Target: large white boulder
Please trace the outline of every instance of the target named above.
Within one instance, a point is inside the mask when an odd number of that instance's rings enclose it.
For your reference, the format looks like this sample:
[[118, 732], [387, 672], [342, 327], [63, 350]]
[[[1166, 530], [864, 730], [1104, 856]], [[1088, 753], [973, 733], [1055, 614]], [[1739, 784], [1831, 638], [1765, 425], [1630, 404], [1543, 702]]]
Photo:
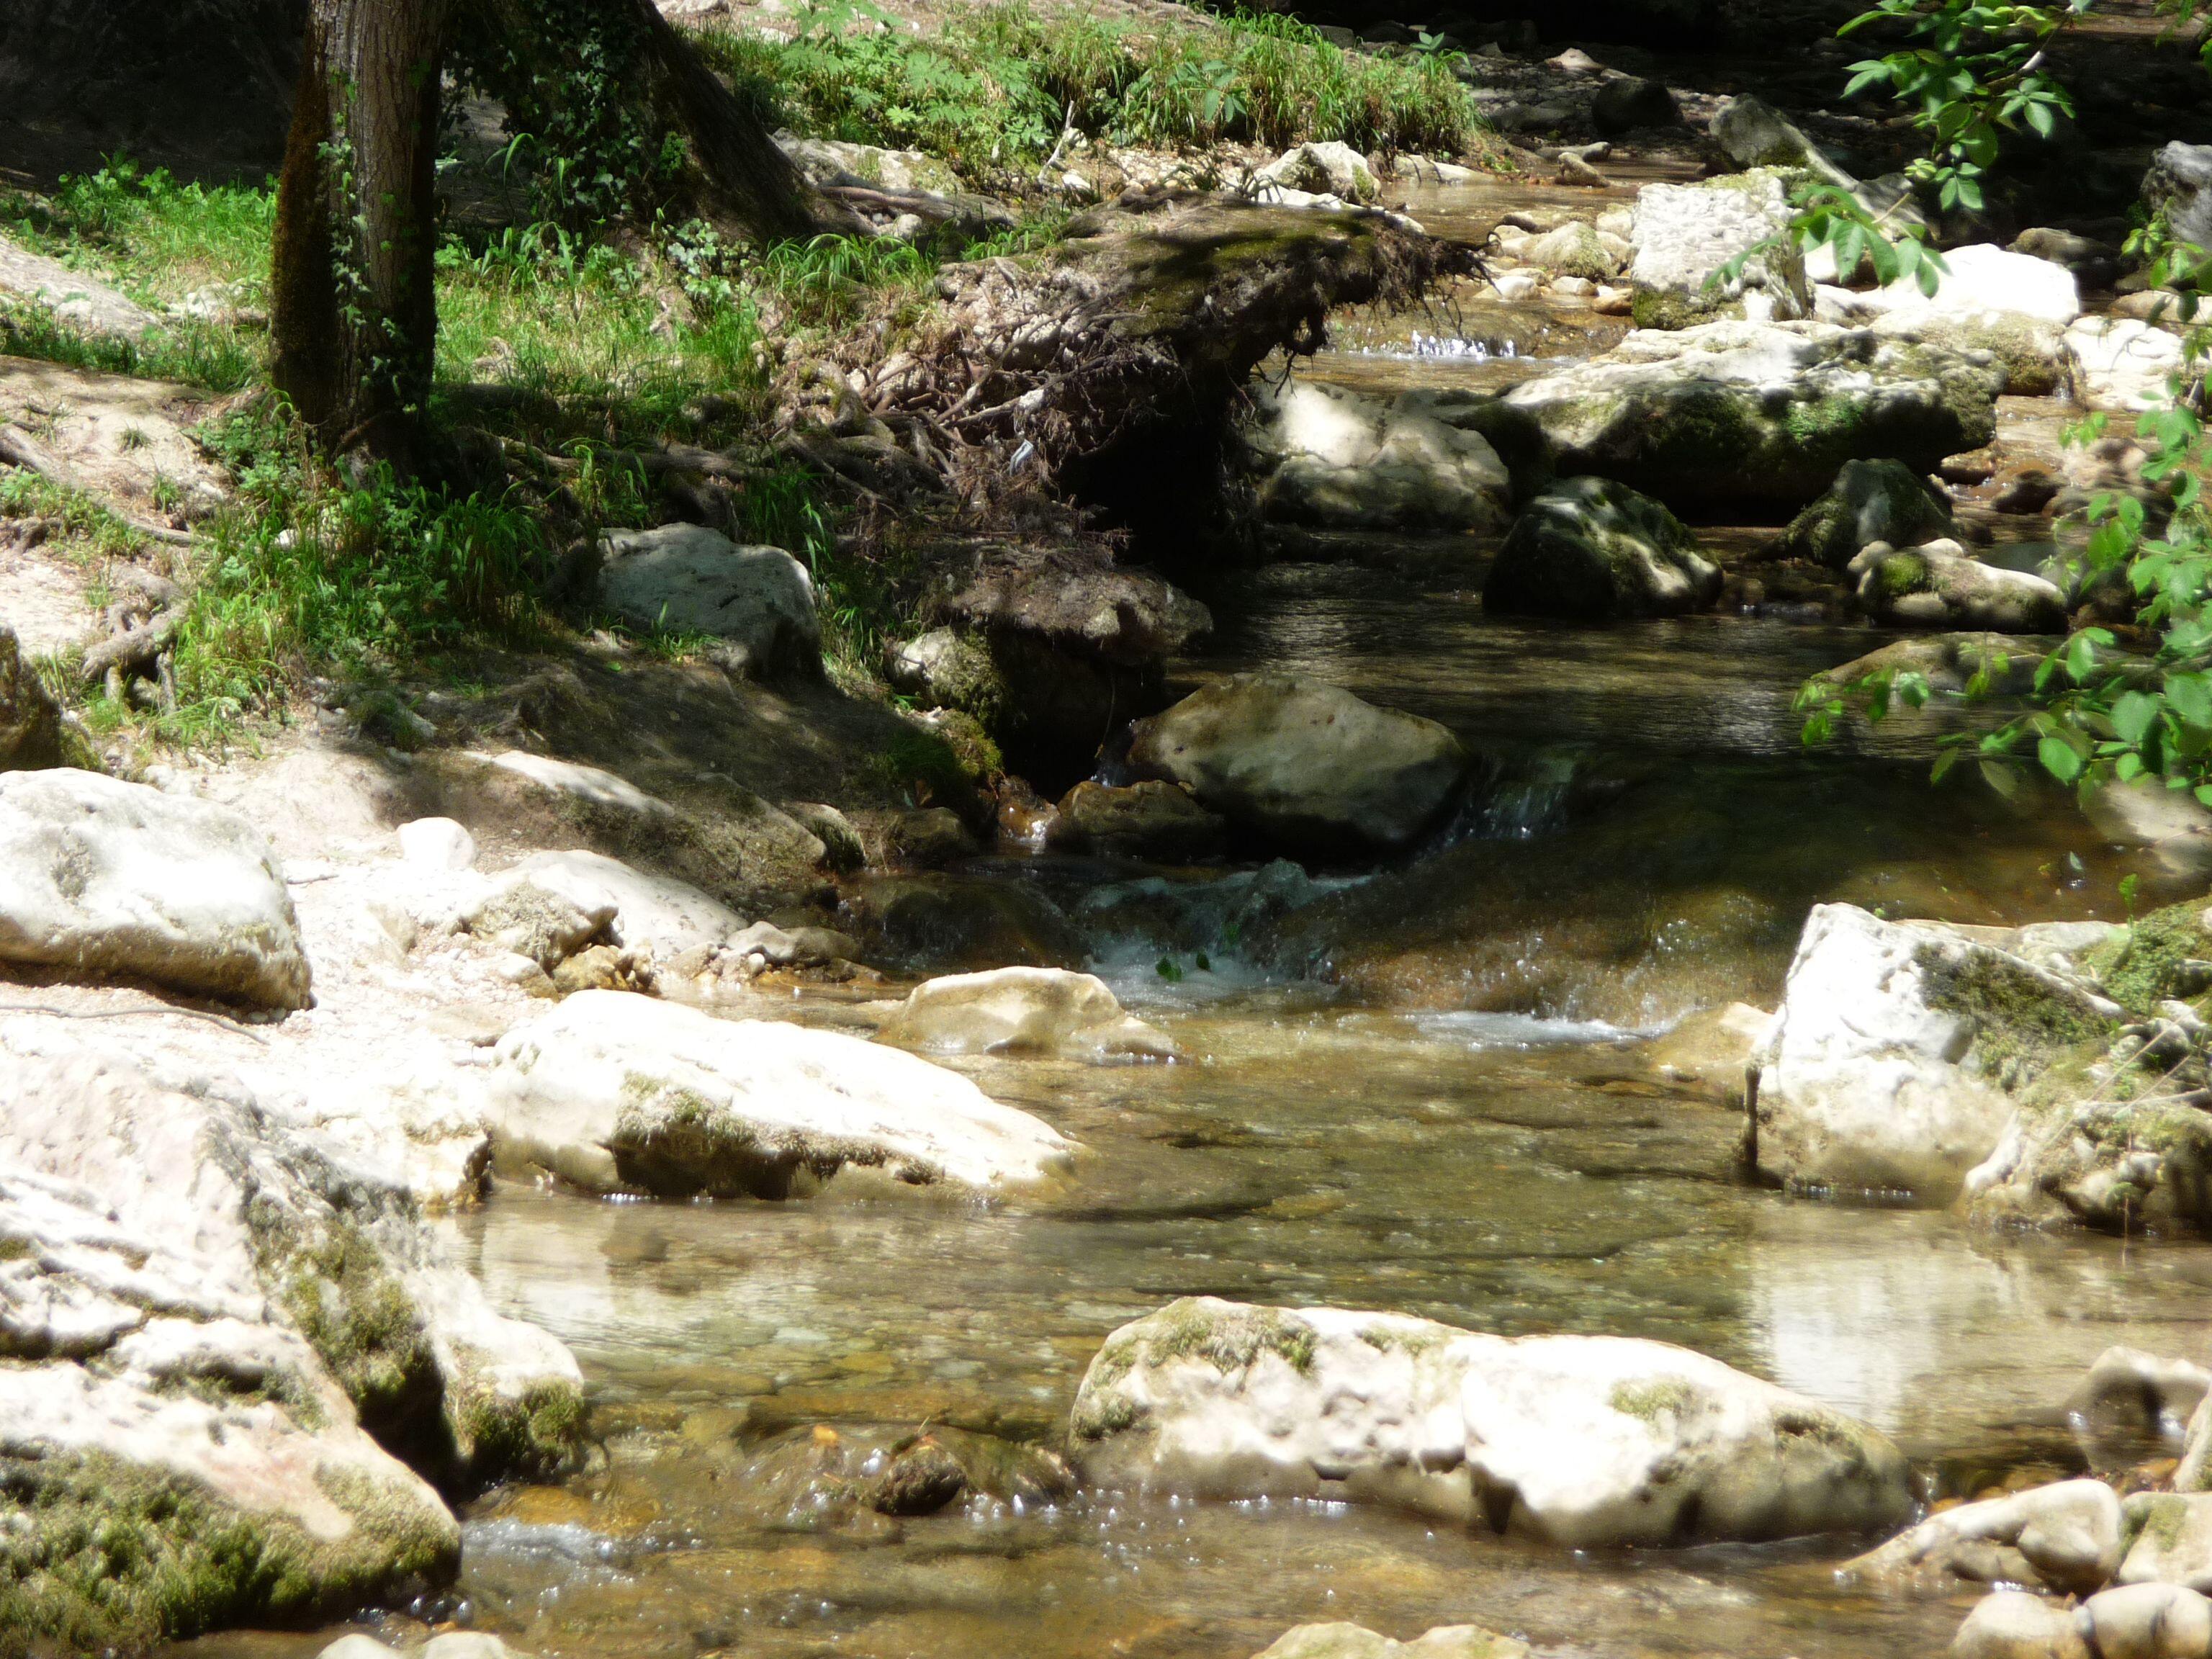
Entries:
[[1018, 966], [934, 978], [916, 988], [879, 1033], [884, 1039], [940, 1053], [1031, 1053], [1092, 1060], [1173, 1059], [1178, 1051], [1164, 1032], [1127, 1014], [1110, 988], [1095, 975], [1053, 968]]
[[1394, 1314], [1254, 1306], [1208, 1298], [1183, 1299], [1115, 1332], [1090, 1366], [1074, 1404], [1070, 1437], [1089, 1477], [1104, 1486], [1223, 1498], [1271, 1495], [1377, 1501], [1575, 1548], [1767, 1539], [1895, 1525], [1914, 1507], [1907, 1463], [1881, 1433], [1819, 1404], [1684, 1348], [1643, 1340], [1569, 1334], [1505, 1339]]
[[1425, 408], [1421, 393], [1407, 393], [1389, 403], [1343, 389], [1294, 380], [1281, 386], [1263, 386], [1255, 392], [1254, 416], [1243, 433], [1248, 464], [1257, 476], [1261, 511], [1273, 519], [1329, 526], [1376, 529], [1497, 530], [1506, 522], [1511, 486], [1507, 469], [1483, 434], [1449, 424]]
[[651, 530], [612, 532], [601, 539], [604, 563], [598, 580], [600, 601], [636, 626], [674, 633], [711, 635], [726, 640], [747, 672], [760, 676], [819, 671], [820, 631], [811, 581], [805, 567], [787, 550], [769, 546], [739, 546], [719, 532], [697, 525], [674, 524]]
[[1759, 1071], [1753, 1117], [1758, 1167], [1800, 1188], [1906, 1195], [1925, 1203], [1947, 1203], [1997, 1146], [2014, 1113], [2013, 1089], [2033, 1080], [2056, 1054], [2106, 1033], [2120, 1010], [2075, 981], [1996, 945], [1936, 923], [1882, 921], [1852, 905], [1815, 906], [1802, 933]]
[[512, 1170], [544, 1170], [588, 1190], [781, 1197], [809, 1189], [846, 1169], [877, 1169], [908, 1184], [953, 1183], [988, 1192], [1037, 1181], [1066, 1166], [1076, 1146], [1035, 1116], [993, 1103], [963, 1077], [891, 1047], [781, 1023], [720, 1020], [697, 1010], [616, 991], [585, 991], [507, 1034], [497, 1045], [487, 1085], [497, 1164]]
[[88, 772], [55, 769], [0, 775], [0, 961], [76, 977], [127, 976], [188, 993], [287, 1011], [309, 1004], [311, 973], [281, 871], [266, 840], [253, 827], [225, 807]]
[[1936, 347], [1817, 322], [1718, 321], [1676, 331], [1638, 329], [1613, 350], [1525, 382], [1505, 395], [1504, 405], [1534, 416], [1554, 449], [1558, 472], [1613, 477], [1678, 507], [1723, 504], [1796, 508], [1826, 490], [1846, 460], [1877, 456], [1901, 459], [1918, 471], [1932, 471], [1948, 456], [1988, 443], [1995, 433], [1993, 405], [2005, 377], [1995, 365]]
[[1927, 294], [1914, 276], [1902, 277], [1873, 292], [1850, 296], [1849, 308], [1873, 322], [1876, 334], [1917, 340], [1960, 351], [1990, 353], [2005, 374], [2007, 392], [2021, 395], [2045, 395], [2063, 386], [2067, 367], [2063, 331], [2081, 313], [2078, 287], [2074, 273], [2056, 262], [1982, 243], [1948, 250], [1942, 255], [1948, 270], [1938, 275], [1936, 293]]
[[1255, 180], [1301, 192], [1335, 196], [1345, 203], [1373, 203], [1381, 196], [1381, 187], [1364, 155], [1341, 141], [1320, 141], [1299, 143], [1256, 172]]
[[1137, 774], [1182, 786], [1201, 805], [1248, 831], [1286, 846], [1326, 853], [1397, 851], [1412, 845], [1439, 817], [1466, 775], [1470, 758], [1456, 737], [1437, 721], [1371, 705], [1338, 687], [1278, 675], [1247, 674], [1220, 680], [1133, 727], [1127, 763]]
[[[1792, 211], [1779, 173], [1761, 170], [1688, 185], [1647, 184], [1638, 191], [1631, 238], [1635, 252], [1627, 273], [1635, 288], [1634, 316], [1639, 327], [1675, 329], [1724, 317], [1766, 321], [1809, 317], [1812, 300], [1802, 260], [1789, 235]], [[1723, 268], [1764, 244], [1771, 246], [1746, 259], [1738, 275], [1708, 286]]]
[[2066, 331], [2063, 337], [2075, 398], [2091, 409], [2115, 412], [2138, 412], [2171, 406], [2175, 379], [2186, 367], [2184, 341], [2179, 333], [2134, 319], [2114, 317], [2083, 317]]

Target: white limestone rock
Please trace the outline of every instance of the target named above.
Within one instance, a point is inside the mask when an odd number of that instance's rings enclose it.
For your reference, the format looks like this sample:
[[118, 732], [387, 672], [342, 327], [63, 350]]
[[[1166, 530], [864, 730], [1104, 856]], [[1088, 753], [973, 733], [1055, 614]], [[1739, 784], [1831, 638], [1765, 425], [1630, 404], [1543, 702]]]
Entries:
[[1042, 1180], [1065, 1167], [1077, 1147], [1037, 1118], [992, 1102], [964, 1078], [895, 1048], [781, 1023], [720, 1020], [696, 1010], [616, 991], [585, 991], [511, 1031], [497, 1045], [487, 1085], [498, 1166], [519, 1172], [545, 1171], [589, 1190], [780, 1197], [811, 1190], [846, 1170], [875, 1170], [908, 1185], [948, 1183], [988, 1193]]
[[[1634, 251], [1626, 272], [1638, 290], [1632, 311], [1640, 327], [1680, 328], [1723, 317], [1761, 321], [1807, 318], [1813, 311], [1803, 263], [1787, 236], [1792, 212], [1779, 173], [1762, 170], [1687, 185], [1646, 184], [1638, 192], [1631, 240]], [[1780, 238], [1778, 246], [1749, 258], [1736, 276], [1709, 288], [1709, 279], [1739, 257]]]
[[469, 830], [449, 817], [434, 817], [413, 820], [400, 825], [396, 833], [404, 861], [441, 871], [465, 871], [473, 868], [477, 856], [477, 846]]
[[758, 677], [820, 672], [820, 629], [811, 581], [805, 567], [787, 550], [769, 546], [739, 546], [719, 532], [697, 525], [673, 524], [651, 530], [613, 532], [601, 538], [600, 601], [639, 628], [720, 636], [744, 671]]
[[1758, 1167], [1797, 1188], [1905, 1194], [1923, 1203], [1948, 1203], [1998, 1144], [2014, 1113], [2005, 1072], [2031, 1073], [2048, 1036], [2078, 1032], [2086, 1040], [2108, 1029], [2121, 1011], [2073, 981], [2003, 949], [1936, 923], [1882, 921], [1854, 906], [1815, 906], [1802, 934], [1777, 1019], [1759, 1061], [1754, 1119]]
[[663, 962], [685, 951], [726, 945], [746, 929], [745, 918], [710, 896], [682, 881], [635, 869], [620, 860], [586, 849], [534, 854], [516, 866], [515, 877], [568, 902], [585, 915], [607, 915], [603, 926], [615, 945], [649, 959]]
[[1070, 1438], [1090, 1480], [1107, 1486], [1232, 1498], [1270, 1495], [1388, 1502], [1462, 1523], [1577, 1548], [1769, 1539], [1894, 1525], [1913, 1509], [1909, 1469], [1901, 1454], [1876, 1430], [1683, 1347], [1640, 1340], [1570, 1334], [1504, 1339], [1389, 1313], [1258, 1307], [1207, 1297], [1182, 1299], [1113, 1334], [1088, 1370], [1073, 1408]]
[[85, 771], [56, 769], [0, 775], [0, 961], [82, 977], [128, 976], [188, 993], [285, 1011], [309, 1005], [311, 973], [280, 867], [264, 837], [246, 821], [222, 806]]
[[2075, 398], [2091, 409], [2126, 414], [2171, 407], [2174, 379], [2186, 368], [2182, 335], [2142, 320], [2117, 317], [2087, 317], [2067, 328], [2063, 338]]

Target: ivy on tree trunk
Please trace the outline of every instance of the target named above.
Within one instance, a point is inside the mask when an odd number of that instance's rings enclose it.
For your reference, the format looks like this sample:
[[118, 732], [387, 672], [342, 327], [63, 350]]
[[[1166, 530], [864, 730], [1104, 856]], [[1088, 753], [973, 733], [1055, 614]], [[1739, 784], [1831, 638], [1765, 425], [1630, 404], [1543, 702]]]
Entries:
[[418, 469], [421, 412], [429, 387], [435, 347], [434, 188], [447, 0], [313, 0], [294, 117], [281, 177], [272, 265], [273, 380], [331, 452], [388, 462], [404, 474]]

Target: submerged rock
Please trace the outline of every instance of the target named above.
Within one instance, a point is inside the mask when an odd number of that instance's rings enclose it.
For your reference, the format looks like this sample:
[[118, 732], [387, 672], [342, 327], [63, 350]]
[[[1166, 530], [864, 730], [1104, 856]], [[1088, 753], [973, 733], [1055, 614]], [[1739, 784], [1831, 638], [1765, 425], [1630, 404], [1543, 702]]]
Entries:
[[1838, 1570], [1839, 1577], [1877, 1589], [1948, 1593], [1962, 1583], [2025, 1584], [2061, 1594], [2089, 1594], [2106, 1586], [2119, 1571], [2126, 1545], [2121, 1503], [2112, 1488], [2100, 1480], [2075, 1480], [1946, 1510]]
[[1051, 845], [1071, 851], [1181, 863], [1216, 854], [1225, 844], [1228, 826], [1224, 819], [1198, 805], [1186, 791], [1169, 782], [1150, 780], [1115, 787], [1087, 780], [1074, 786], [1060, 800], [1048, 838]]
[[910, 1186], [948, 1182], [989, 1192], [1042, 1179], [1067, 1164], [1075, 1146], [1036, 1117], [992, 1102], [963, 1077], [902, 1051], [850, 1036], [771, 1022], [721, 1020], [692, 1009], [618, 991], [580, 993], [501, 1039], [487, 1084], [497, 1163], [508, 1170], [547, 1171], [587, 1190], [781, 1199], [812, 1189], [848, 1169], [873, 1169]]
[[694, 524], [672, 524], [652, 530], [613, 532], [601, 538], [604, 562], [598, 582], [600, 602], [635, 626], [651, 630], [714, 635], [728, 642], [723, 652], [743, 672], [759, 677], [820, 672], [820, 629], [812, 585], [805, 567], [784, 550], [768, 546], [739, 546], [717, 531]]
[[1828, 489], [1795, 518], [1770, 550], [1775, 557], [1807, 560], [1841, 571], [1865, 548], [1878, 542], [1894, 546], [1912, 546], [1953, 533], [1954, 521], [1949, 501], [1922, 475], [1897, 460], [1879, 459], [1847, 460]]
[[[2016, 696], [2029, 691], [2044, 656], [2063, 641], [2054, 636], [2022, 636], [1988, 632], [1956, 632], [1908, 636], [1824, 672], [1817, 678], [1834, 687], [1844, 688], [1877, 673], [1917, 672], [1927, 681], [1931, 695], [1962, 696], [1975, 679], [1984, 678], [1989, 696]], [[1893, 705], [1891, 714], [1894, 718], [1902, 705]]]
[[1089, 955], [1084, 938], [1052, 900], [1030, 884], [971, 875], [921, 873], [878, 878], [859, 885], [847, 895], [856, 926], [872, 946], [871, 962], [881, 960], [928, 972], [1010, 964], [1073, 968], [1082, 966]]
[[1016, 967], [932, 979], [915, 989], [878, 1034], [885, 1040], [942, 1053], [1041, 1053], [1072, 1059], [1172, 1059], [1178, 1051], [1163, 1031], [1127, 1014], [1109, 986], [1094, 975], [1048, 968]]
[[1662, 504], [1624, 485], [1601, 477], [1562, 479], [1535, 495], [1516, 522], [1491, 568], [1483, 592], [1485, 609], [1503, 612], [1598, 618], [1673, 615], [1705, 607], [1719, 597], [1723, 572], [1699, 552], [1692, 532]]
[[1437, 722], [1370, 705], [1339, 688], [1277, 675], [1248, 674], [1221, 680], [1133, 728], [1127, 761], [1133, 772], [1182, 786], [1200, 803], [1248, 832], [1285, 846], [1324, 853], [1389, 853], [1407, 848], [1439, 817], [1468, 771], [1469, 758], [1456, 737]]
[[1895, 1524], [1913, 1509], [1909, 1471], [1902, 1455], [1881, 1433], [1814, 1402], [1671, 1344], [1601, 1336], [1497, 1337], [1393, 1314], [1253, 1306], [1207, 1298], [1183, 1299], [1114, 1333], [1086, 1372], [1071, 1419], [1071, 1439], [1088, 1477], [1103, 1485], [1222, 1498], [1272, 1495], [1376, 1501], [1573, 1548], [1760, 1540]]
[[1341, 1622], [1302, 1625], [1288, 1632], [1254, 1659], [1526, 1659], [1528, 1650], [1524, 1644], [1471, 1625], [1439, 1626], [1403, 1643], [1361, 1626]]
[[1255, 393], [1255, 419], [1242, 430], [1247, 464], [1258, 477], [1259, 508], [1271, 519], [1334, 527], [1486, 532], [1504, 528], [1511, 483], [1507, 468], [1481, 433], [1446, 423], [1427, 410], [1420, 394], [1407, 393], [1389, 403], [1343, 389], [1294, 380], [1279, 388], [1265, 385]]
[[1923, 1203], [1948, 1203], [2004, 1137], [2021, 1090], [2083, 1045], [2100, 1043], [2116, 1026], [2121, 1010], [2081, 983], [2008, 948], [2017, 938], [1999, 933], [1994, 941], [1934, 922], [1886, 922], [1852, 905], [1815, 906], [1802, 933], [1759, 1070], [1753, 1117], [1758, 1167], [1796, 1188], [1904, 1194]]
[[2076, 1439], [2096, 1468], [2121, 1467], [2153, 1450], [2185, 1450], [2191, 1421], [2212, 1386], [2212, 1371], [2189, 1361], [2166, 1358], [2135, 1349], [2115, 1346], [2100, 1354], [2068, 1402], [2067, 1417]]
[[85, 771], [56, 769], [0, 775], [0, 962], [80, 979], [123, 976], [170, 988], [281, 1011], [309, 1005], [311, 973], [283, 878], [268, 843], [252, 826], [224, 807]]
[[1989, 565], [1968, 555], [1958, 541], [1944, 538], [1900, 550], [1881, 541], [1862, 549], [1845, 568], [1856, 580], [1856, 596], [1859, 607], [1877, 622], [1895, 625], [2031, 635], [2063, 632], [2067, 617], [2064, 593], [2052, 583], [2031, 573]]
[[[1679, 329], [1720, 319], [1784, 320], [1807, 318], [1813, 310], [1803, 262], [1788, 233], [1792, 212], [1780, 174], [1763, 170], [1688, 185], [1644, 185], [1638, 194], [1632, 235], [1635, 252], [1627, 274], [1636, 288], [1632, 313], [1638, 328]], [[1735, 277], [1716, 283], [1711, 280], [1732, 262], [1767, 243], [1765, 251], [1750, 255]]]
[[1676, 331], [1638, 330], [1610, 352], [1520, 385], [1504, 401], [1536, 417], [1555, 448], [1559, 471], [1614, 477], [1677, 506], [1718, 504], [1796, 508], [1826, 489], [1847, 459], [1887, 456], [1927, 471], [1951, 455], [1990, 441], [2002, 372], [1954, 352], [1819, 322], [1714, 322]]

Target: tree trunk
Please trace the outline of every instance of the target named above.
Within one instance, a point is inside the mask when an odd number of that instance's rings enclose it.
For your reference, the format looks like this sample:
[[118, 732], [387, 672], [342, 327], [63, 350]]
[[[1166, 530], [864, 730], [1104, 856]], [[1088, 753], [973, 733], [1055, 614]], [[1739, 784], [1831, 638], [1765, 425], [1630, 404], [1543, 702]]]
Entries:
[[422, 410], [429, 389], [435, 344], [434, 191], [446, 0], [313, 0], [279, 192], [272, 269], [273, 380], [330, 452], [388, 462], [404, 476], [418, 470]]
[[866, 230], [849, 214], [822, 202], [777, 145], [757, 113], [728, 89], [680, 32], [665, 21], [653, 0], [585, 0], [574, 6], [538, 6], [527, 0], [457, 0], [455, 37], [469, 69], [507, 109], [511, 131], [533, 131], [548, 114], [546, 100], [563, 97], [579, 52], [617, 81], [623, 98], [650, 107], [661, 130], [684, 134], [693, 155], [687, 186], [696, 210], [727, 236], [757, 242], [808, 236], [827, 229]]
[[609, 0], [610, 4], [628, 6], [635, 15], [659, 74], [671, 115], [688, 137], [704, 179], [708, 216], [734, 223], [761, 240], [805, 237], [824, 228], [823, 215], [805, 182], [755, 113], [735, 98], [651, 0]]

